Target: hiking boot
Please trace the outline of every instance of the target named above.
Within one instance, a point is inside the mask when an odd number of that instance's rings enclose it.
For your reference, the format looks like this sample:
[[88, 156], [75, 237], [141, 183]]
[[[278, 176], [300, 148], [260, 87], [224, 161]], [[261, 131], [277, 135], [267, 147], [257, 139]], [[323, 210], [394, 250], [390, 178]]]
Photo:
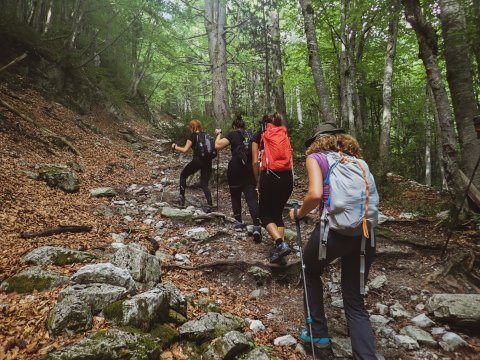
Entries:
[[185, 208], [185, 197], [180, 195], [174, 202], [174, 205], [180, 208]]
[[280, 263], [283, 259], [286, 256], [291, 253], [291, 250], [288, 244], [284, 241], [282, 241], [279, 245], [275, 246], [276, 247], [272, 250], [271, 255], [270, 263]]
[[[315, 348], [320, 349], [326, 349], [330, 347], [330, 340], [327, 336], [326, 338], [313, 338], [313, 344]], [[312, 341], [312, 339], [308, 332], [306, 328], [302, 328], [300, 332], [300, 333], [299, 337], [302, 342], [307, 345], [311, 345]]]
[[235, 227], [233, 227], [236, 232], [242, 232], [246, 230], [246, 226], [243, 222], [239, 222], [237, 221], [234, 226]]
[[253, 226], [253, 238], [254, 242], [259, 243], [261, 243], [262, 237], [261, 230], [261, 226]]

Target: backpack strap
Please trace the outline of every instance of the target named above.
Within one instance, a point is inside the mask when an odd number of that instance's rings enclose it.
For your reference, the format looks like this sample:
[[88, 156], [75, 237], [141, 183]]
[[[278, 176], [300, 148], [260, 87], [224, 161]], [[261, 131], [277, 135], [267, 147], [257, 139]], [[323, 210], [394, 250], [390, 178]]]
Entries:
[[324, 204], [324, 207], [320, 221], [320, 230], [319, 234], [320, 238], [319, 245], [319, 255], [318, 260], [322, 260], [326, 259], [327, 248], [327, 244], [329, 229], [329, 222], [328, 220], [326, 207]]
[[356, 162], [362, 171], [362, 176], [365, 183], [365, 200], [363, 206], [363, 214], [364, 212], [362, 224], [363, 230], [363, 236], [368, 239], [370, 236], [369, 237], [369, 232], [367, 220], [368, 216], [369, 194], [369, 187], [366, 170], [365, 169], [361, 162], [357, 159], [356, 158]]
[[360, 260], [360, 294], [363, 295], [365, 294], [365, 255], [366, 239], [364, 235], [363, 234], [361, 239]]

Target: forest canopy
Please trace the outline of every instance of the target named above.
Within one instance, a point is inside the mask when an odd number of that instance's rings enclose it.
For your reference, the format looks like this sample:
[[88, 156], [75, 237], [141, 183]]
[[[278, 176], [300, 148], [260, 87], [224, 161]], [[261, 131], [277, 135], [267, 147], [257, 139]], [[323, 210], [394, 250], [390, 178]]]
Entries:
[[[391, 0], [387, 1], [345, 0], [326, 1], [310, 0], [34, 0], [0, 0], [0, 31], [28, 43], [72, 71], [80, 72], [112, 99], [147, 106], [152, 111], [163, 111], [186, 122], [192, 118], [200, 118], [213, 129], [213, 124], [227, 128], [235, 114], [242, 114], [251, 127], [256, 127], [265, 111], [277, 111], [283, 114], [295, 148], [303, 152], [302, 144], [318, 123], [332, 120], [359, 138], [366, 158], [381, 174], [391, 171], [427, 184], [447, 185], [455, 191], [458, 198], [466, 186], [460, 172], [470, 178], [480, 151], [471, 118], [479, 114], [480, 71], [480, 3], [473, 0]], [[472, 184], [480, 188], [480, 176], [476, 175]]]

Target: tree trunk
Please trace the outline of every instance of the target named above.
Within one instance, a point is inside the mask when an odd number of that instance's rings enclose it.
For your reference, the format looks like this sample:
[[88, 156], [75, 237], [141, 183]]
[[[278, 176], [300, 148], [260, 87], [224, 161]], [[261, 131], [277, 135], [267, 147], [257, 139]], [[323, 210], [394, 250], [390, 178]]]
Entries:
[[262, 3], [262, 14], [263, 36], [263, 41], [265, 57], [265, 75], [264, 73], [265, 81], [265, 98], [264, 111], [271, 111], [271, 103], [272, 105], [271, 96], [270, 68], [269, 62], [270, 60], [270, 47], [268, 39], [268, 35], [269, 31], [266, 18], [266, 10], [265, 12], [266, 3], [264, 0]]
[[335, 118], [332, 111], [330, 98], [324, 79], [319, 50], [317, 40], [314, 19], [314, 10], [309, 0], [299, 0], [302, 10], [304, 21], [304, 26], [307, 42], [309, 61], [310, 67], [311, 67], [317, 94], [320, 104], [320, 110], [324, 121], [335, 123]]
[[205, 26], [208, 38], [208, 45], [210, 64], [212, 76], [212, 91], [213, 112], [217, 128], [220, 127], [228, 121], [230, 117], [228, 99], [227, 63], [226, 40], [225, 28], [226, 24], [226, 4], [224, 0], [205, 0]]
[[431, 186], [431, 144], [432, 132], [430, 116], [428, 96], [428, 90], [426, 94], [425, 109], [426, 107], [425, 116], [425, 185]]
[[68, 48], [70, 49], [74, 49], [75, 45], [75, 41], [77, 37], [81, 32], [81, 25], [83, 18], [83, 12], [81, 11], [82, 1], [84, 0], [75, 0], [74, 6], [71, 17], [71, 21], [73, 22], [72, 29], [72, 33], [70, 38], [68, 42]]
[[339, 83], [340, 87], [339, 92], [340, 103], [341, 119], [341, 125], [349, 124], [349, 118], [347, 96], [348, 85], [347, 84], [348, 65], [347, 46], [348, 38], [346, 30], [346, 5], [345, 1], [341, 1], [340, 18], [340, 45], [339, 70], [339, 76], [340, 80]]
[[438, 114], [437, 110], [435, 106], [435, 102], [433, 94], [431, 87], [427, 84], [428, 97], [427, 100], [430, 105], [434, 118], [436, 126], [437, 137], [436, 140], [436, 148], [442, 185], [442, 190], [448, 190], [448, 185], [445, 178], [445, 174], [443, 162], [442, 138]]
[[464, 187], [460, 176], [455, 136], [452, 126], [452, 120], [447, 93], [442, 79], [436, 56], [438, 51], [437, 36], [432, 26], [425, 21], [420, 5], [419, 0], [402, 0], [406, 10], [406, 18], [414, 30], [419, 44], [420, 56], [424, 65], [426, 70], [428, 83], [432, 89], [438, 114], [441, 131], [443, 155], [443, 161], [447, 183], [454, 193], [457, 207], [458, 209], [463, 198], [463, 191]]
[[477, 20], [480, 19], [480, 1], [473, 1], [473, 18], [475, 22], [475, 27], [473, 39], [473, 51], [475, 55], [477, 66], [477, 75], [480, 76], [480, 21]]
[[[474, 116], [478, 114], [478, 109], [475, 97], [472, 78], [471, 64], [468, 43], [464, 40], [467, 34], [466, 27], [466, 22], [464, 10], [459, 0], [440, 0], [440, 19], [441, 19], [445, 49], [445, 56], [447, 72], [447, 80], [449, 85], [459, 137], [460, 148], [462, 157], [461, 167], [465, 174], [470, 177], [473, 172], [477, 159], [476, 154], [480, 154], [480, 143], [477, 139], [472, 120]], [[473, 181], [474, 186], [480, 187], [480, 172], [477, 173]]]
[[391, 0], [390, 5], [390, 19], [389, 23], [387, 45], [384, 69], [383, 96], [383, 106], [382, 127], [380, 139], [379, 156], [380, 156], [382, 171], [384, 173], [388, 172], [389, 167], [390, 136], [392, 113], [392, 96], [393, 74], [393, 68], [396, 49], [397, 29], [398, 29], [400, 0]]
[[286, 107], [284, 89], [283, 75], [281, 51], [280, 34], [280, 29], [278, 7], [277, 0], [272, 0], [271, 19], [271, 26], [272, 48], [272, 57], [274, 88], [276, 111], [280, 113], [286, 122]]
[[295, 89], [296, 101], [296, 103], [297, 115], [299, 129], [303, 127], [303, 117], [301, 100], [300, 93], [300, 89], [298, 85], [297, 85]]

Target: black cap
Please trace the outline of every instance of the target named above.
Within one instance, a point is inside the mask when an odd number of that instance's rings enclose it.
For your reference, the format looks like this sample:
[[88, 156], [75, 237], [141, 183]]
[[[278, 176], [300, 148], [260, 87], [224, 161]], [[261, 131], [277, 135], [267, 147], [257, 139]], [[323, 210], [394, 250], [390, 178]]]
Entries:
[[341, 128], [338, 128], [336, 124], [332, 122], [326, 122], [321, 124], [317, 127], [317, 128], [314, 136], [305, 141], [305, 147], [307, 148], [316, 140], [325, 135], [327, 135], [339, 133], [345, 133], [345, 130]]

